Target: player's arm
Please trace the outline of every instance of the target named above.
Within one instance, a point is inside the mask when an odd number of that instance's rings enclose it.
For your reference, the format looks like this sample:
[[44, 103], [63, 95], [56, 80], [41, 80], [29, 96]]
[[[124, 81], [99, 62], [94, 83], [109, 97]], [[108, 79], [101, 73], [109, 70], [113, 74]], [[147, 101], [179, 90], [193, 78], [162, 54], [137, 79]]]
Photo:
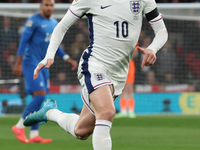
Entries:
[[[152, 43], [145, 49], [145, 48], [138, 47], [138, 50], [142, 51], [145, 55], [145, 56], [142, 63], [142, 67], [146, 66], [150, 66], [154, 64], [156, 60], [156, 54], [159, 50], [165, 43], [167, 41], [168, 35], [166, 27], [163, 20], [163, 16], [160, 14], [158, 12], [155, 2], [151, 2], [150, 4], [147, 4], [146, 8], [145, 12], [146, 11], [145, 15], [150, 24], [154, 31], [155, 35], [155, 36]], [[150, 12], [149, 10], [150, 8]]]
[[22, 72], [22, 61], [24, 53], [25, 50], [27, 45], [29, 42], [29, 41], [31, 38], [35, 28], [35, 26], [32, 20], [28, 19], [25, 24], [24, 31], [21, 38], [18, 49], [17, 54], [17, 59], [13, 69], [13, 74], [17, 76], [21, 76]]
[[65, 61], [66, 61], [71, 64], [72, 67], [71, 70], [75, 70], [77, 66], [77, 62], [71, 58], [69, 58], [71, 57], [67, 54], [59, 47], [56, 53], [57, 55]]
[[91, 8], [92, 0], [77, 0], [79, 1], [74, 1], [65, 15], [62, 19], [57, 25], [54, 29], [53, 33], [52, 34], [45, 58], [39, 63], [34, 72], [34, 78], [35, 80], [38, 76], [40, 70], [44, 67], [48, 68], [53, 64], [54, 60], [55, 54], [64, 36], [67, 31], [76, 21], [77, 20], [82, 17], [82, 15], [88, 11]]
[[34, 71], [34, 79], [38, 78], [39, 71], [44, 67], [48, 68], [53, 64], [55, 55], [58, 48], [62, 41], [64, 36], [67, 31], [79, 18], [74, 15], [68, 10], [66, 14], [62, 19], [57, 25], [54, 29], [54, 30], [51, 37], [50, 41], [45, 58], [40, 62]]
[[156, 54], [160, 49], [166, 42], [168, 38], [168, 35], [166, 27], [163, 20], [163, 17], [160, 13], [159, 15], [156, 8], [155, 10], [152, 11], [155, 11], [156, 14], [158, 14], [158, 16], [150, 20], [149, 21], [150, 24], [154, 31], [155, 35], [155, 36], [152, 43], [148, 46], [148, 49], [152, 49]]

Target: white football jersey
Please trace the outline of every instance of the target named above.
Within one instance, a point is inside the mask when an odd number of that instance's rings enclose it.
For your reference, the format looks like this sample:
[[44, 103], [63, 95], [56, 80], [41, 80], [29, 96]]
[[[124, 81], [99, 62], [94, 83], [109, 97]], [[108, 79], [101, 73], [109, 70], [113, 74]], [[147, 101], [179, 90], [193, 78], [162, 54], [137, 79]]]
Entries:
[[96, 60], [98, 60], [105, 65], [108, 69], [113, 71], [111, 72], [117, 72], [116, 78], [124, 80], [123, 77], [127, 75], [128, 70], [129, 62], [131, 58], [140, 34], [142, 23], [143, 15], [150, 12], [156, 8], [155, 0], [74, 0], [70, 8], [70, 10], [75, 16], [80, 17], [84, 15], [88, 17], [89, 22], [90, 38], [90, 45], [87, 50], [91, 50], [91, 57], [95, 57]]
[[[90, 44], [85, 51], [89, 55], [84, 55], [81, 57], [89, 57], [83, 59], [88, 61], [92, 60], [93, 61], [95, 60], [105, 67], [109, 73], [110, 77], [112, 81], [117, 81], [118, 83], [122, 83], [122, 90], [125, 83], [128, 72], [129, 62], [132, 57], [136, 44], [139, 38], [140, 33], [142, 24], [143, 15], [148, 13], [154, 10], [156, 6], [155, 0], [74, 0], [72, 4], [69, 9], [71, 13], [80, 18], [84, 15], [88, 16], [90, 35]], [[78, 74], [80, 74], [81, 69], [83, 70], [79, 64], [79, 69]], [[83, 63], [83, 61], [80, 62]]]

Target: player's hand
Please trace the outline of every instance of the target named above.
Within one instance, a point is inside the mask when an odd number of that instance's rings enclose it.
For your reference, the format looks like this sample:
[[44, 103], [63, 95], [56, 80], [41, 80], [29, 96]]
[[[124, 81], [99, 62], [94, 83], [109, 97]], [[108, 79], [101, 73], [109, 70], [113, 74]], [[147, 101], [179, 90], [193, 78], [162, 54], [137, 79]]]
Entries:
[[77, 68], [77, 62], [74, 60], [70, 58], [69, 59], [68, 57], [67, 62], [71, 64], [72, 66], [71, 70], [73, 71], [74, 70]]
[[17, 62], [14, 66], [13, 70], [13, 74], [17, 76], [18, 77], [22, 75], [22, 65], [21, 64], [17, 64]]
[[52, 59], [43, 59], [38, 65], [34, 71], [34, 80], [38, 78], [39, 72], [41, 69], [45, 67], [46, 68], [51, 68], [49, 67], [53, 64], [54, 60]]
[[138, 51], [139, 50], [145, 55], [142, 62], [141, 67], [143, 68], [145, 66], [151, 66], [155, 63], [156, 59], [157, 59], [154, 51], [150, 49], [145, 49], [138, 46], [137, 49], [138, 47]]

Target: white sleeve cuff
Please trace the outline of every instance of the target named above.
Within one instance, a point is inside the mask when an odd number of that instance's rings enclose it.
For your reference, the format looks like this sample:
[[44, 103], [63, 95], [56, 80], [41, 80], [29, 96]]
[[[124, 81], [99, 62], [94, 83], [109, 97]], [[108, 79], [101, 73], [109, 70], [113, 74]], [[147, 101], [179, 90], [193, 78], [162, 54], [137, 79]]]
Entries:
[[71, 57], [67, 54], [66, 53], [63, 57], [63, 60], [66, 61]]

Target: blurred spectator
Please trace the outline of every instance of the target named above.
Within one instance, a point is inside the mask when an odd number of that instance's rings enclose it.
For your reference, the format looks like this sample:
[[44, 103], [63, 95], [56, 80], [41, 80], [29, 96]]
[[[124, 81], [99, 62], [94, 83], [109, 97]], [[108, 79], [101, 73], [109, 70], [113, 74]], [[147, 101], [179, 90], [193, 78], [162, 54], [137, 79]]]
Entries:
[[19, 20], [20, 24], [18, 27], [17, 32], [19, 37], [21, 38], [22, 32], [23, 34], [24, 26], [24, 22], [20, 22]]
[[2, 59], [3, 53], [4, 51], [8, 49], [10, 43], [13, 42], [17, 43], [18, 41], [18, 36], [16, 30], [14, 30], [11, 26], [11, 22], [10, 17], [3, 17], [3, 25], [0, 29], [0, 46], [1, 44], [0, 51], [0, 62], [2, 62], [3, 58]]
[[186, 63], [188, 67], [189, 71], [190, 72], [192, 76], [191, 78], [194, 79], [200, 79], [200, 59], [196, 53], [191, 51], [186, 55]]
[[[75, 41], [71, 44], [70, 49], [70, 54], [71, 58], [75, 59], [78, 63], [80, 58], [81, 57], [82, 53], [87, 47], [84, 36], [85, 35], [81, 33], [77, 33], [79, 34], [76, 34]], [[73, 71], [70, 71], [71, 83], [72, 84], [79, 84], [78, 80], [77, 79], [77, 70]]]
[[67, 34], [66, 34], [63, 40], [63, 44], [64, 43], [66, 48], [70, 47], [71, 46], [71, 42], [72, 44], [76, 39], [76, 35], [80, 33], [82, 33], [84, 35], [84, 39], [87, 44], [89, 43], [89, 39], [88, 37], [89, 33], [87, 24], [87, 20], [83, 19], [85, 20], [80, 20], [80, 19], [76, 21], [74, 25], [70, 27], [70, 28], [67, 32], [69, 33]]
[[185, 55], [185, 58], [186, 64], [188, 67], [188, 68], [190, 75], [190, 79], [200, 79], [200, 52], [199, 54], [200, 46], [199, 42], [200, 40], [200, 21], [193, 21], [189, 23], [191, 24], [187, 24], [187, 26], [188, 30], [185, 31], [184, 38], [184, 46], [183, 51]]
[[2, 68], [0, 64], [0, 80], [2, 77]]
[[[72, 0], [68, 0], [68, 3], [72, 3], [74, 1]], [[64, 1], [65, 0], [63, 0], [63, 1]]]
[[186, 65], [185, 58], [183, 50], [183, 46], [179, 46], [181, 47], [177, 47], [176, 50], [176, 63], [177, 61], [176, 67], [177, 69], [175, 71], [175, 78], [178, 83], [187, 83], [188, 79], [188, 70]]
[[82, 53], [87, 47], [86, 43], [84, 41], [84, 35], [81, 33], [80, 33], [76, 35], [75, 42], [71, 44], [70, 51], [70, 56], [77, 61], [79, 61], [79, 59]]
[[163, 84], [160, 84], [159, 87], [159, 92], [163, 92], [161, 93], [166, 92], [165, 88], [167, 87]]
[[155, 72], [152, 70], [151, 70], [147, 73], [146, 78], [145, 84], [150, 85], [156, 85], [157, 83], [155, 76]]
[[17, 53], [17, 49], [18, 49], [17, 47], [17, 43], [13, 42], [10, 42], [7, 50], [6, 49], [3, 53], [4, 60], [7, 61], [9, 53], [15, 53], [13, 54]]
[[66, 72], [60, 72], [57, 74], [57, 78], [53, 81], [53, 84], [58, 85], [66, 85], [70, 84], [70, 80], [68, 76], [67, 78]]
[[179, 3], [179, 0], [172, 0], [172, 3]]
[[14, 66], [16, 61], [16, 57], [15, 53], [11, 52], [9, 53], [8, 53], [6, 61], [5, 61], [3, 66], [2, 67], [2, 78], [5, 79], [14, 79], [17, 77], [13, 75], [12, 70], [13, 72], [13, 68]]
[[3, 99], [2, 102], [1, 106], [2, 104], [2, 113], [6, 113], [8, 104], [8, 100], [7, 99]]
[[30, 0], [21, 0], [21, 3], [29, 3]]
[[158, 81], [162, 83], [163, 82], [165, 78], [165, 74], [170, 72], [172, 75], [173, 77], [175, 72], [176, 66], [176, 56], [174, 51], [171, 46], [169, 41], [167, 41], [163, 47], [157, 54], [157, 60], [155, 64], [156, 68], [156, 77], [158, 77]]
[[170, 85], [175, 84], [177, 83], [175, 79], [174, 74], [173, 74], [170, 72], [166, 72], [165, 75], [164, 82], [162, 82], [166, 85]]
[[195, 85], [191, 84], [190, 85], [189, 83], [187, 92], [195, 92], [196, 90], [196, 89]]
[[184, 25], [187, 30], [185, 30], [183, 31], [184, 35], [184, 40], [183, 44], [184, 42], [183, 49], [184, 55], [191, 51], [191, 50], [197, 54], [198, 52], [199, 54], [200, 44], [199, 45], [200, 37], [200, 21], [188, 21], [186, 22], [185, 20], [184, 24], [186, 25]]
[[62, 0], [55, 0], [55, 3], [62, 3]]

